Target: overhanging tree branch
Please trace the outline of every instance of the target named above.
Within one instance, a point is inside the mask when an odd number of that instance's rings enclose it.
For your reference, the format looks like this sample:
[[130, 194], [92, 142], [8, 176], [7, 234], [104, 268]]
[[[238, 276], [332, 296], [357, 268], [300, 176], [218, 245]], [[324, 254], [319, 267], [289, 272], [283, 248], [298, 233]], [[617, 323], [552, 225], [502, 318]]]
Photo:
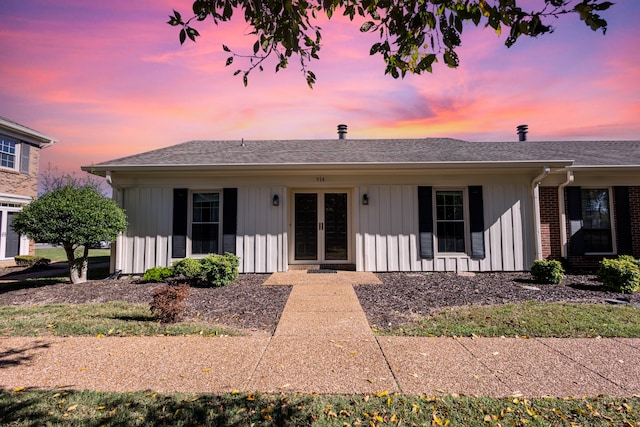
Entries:
[[235, 13], [244, 12], [244, 20], [252, 30], [249, 34], [254, 37], [253, 54], [237, 54], [224, 45], [222, 49], [233, 54], [227, 60], [226, 66], [232, 65], [235, 58], [249, 59], [249, 67], [235, 71], [235, 75], [243, 73], [243, 83], [247, 86], [249, 74], [256, 69], [262, 71], [265, 60], [275, 55], [277, 61], [275, 72], [286, 67], [291, 56], [299, 56], [303, 77], [311, 88], [316, 81], [316, 75], [308, 68], [311, 61], [319, 59], [322, 29], [314, 23], [320, 13], [331, 19], [338, 10], [352, 21], [357, 17], [366, 19], [359, 29], [364, 33], [378, 33], [381, 40], [370, 47], [370, 55], [381, 55], [385, 63], [385, 73], [395, 78], [404, 77], [407, 73], [418, 74], [432, 71], [432, 66], [441, 59], [448, 67], [455, 68], [461, 63], [456, 50], [462, 45], [462, 33], [465, 26], [472, 25], [492, 29], [500, 35], [505, 27], [510, 30], [504, 44], [509, 48], [521, 37], [536, 37], [554, 31], [550, 21], [564, 15], [576, 14], [591, 30], [606, 32], [607, 22], [598, 14], [612, 7], [612, 2], [599, 0], [539, 0], [534, 10], [526, 11], [520, 7], [522, 0], [266, 0], [196, 0], [193, 4], [193, 16], [186, 20], [175, 9], [167, 24], [180, 28], [179, 37], [181, 45], [188, 39], [195, 42], [200, 33], [192, 26], [211, 17], [215, 25], [232, 19]]

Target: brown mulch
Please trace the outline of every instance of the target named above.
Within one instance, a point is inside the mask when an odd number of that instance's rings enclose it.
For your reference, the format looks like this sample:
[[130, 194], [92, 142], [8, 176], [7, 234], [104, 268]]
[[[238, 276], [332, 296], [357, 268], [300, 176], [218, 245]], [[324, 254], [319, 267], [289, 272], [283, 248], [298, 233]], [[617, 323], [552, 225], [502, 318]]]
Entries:
[[[640, 292], [632, 295], [626, 295], [605, 291], [592, 275], [568, 275], [562, 285], [545, 285], [532, 283], [529, 273], [480, 273], [470, 277], [449, 273], [379, 273], [378, 277], [384, 284], [355, 286], [355, 290], [370, 324], [385, 328], [414, 320], [421, 317], [436, 313], [444, 308], [469, 305], [488, 305], [531, 300], [549, 302], [606, 303], [607, 299], [625, 300], [633, 304], [640, 304]], [[223, 288], [192, 288], [188, 303], [187, 317], [201, 319], [234, 328], [263, 331], [270, 333], [274, 332], [291, 290], [290, 286], [261, 286], [269, 274], [243, 274], [233, 283]], [[147, 303], [151, 301], [152, 292], [163, 284], [146, 283], [133, 279], [107, 280], [93, 280], [82, 284], [60, 283], [44, 280], [31, 287], [1, 282], [6, 279], [17, 278], [16, 269], [0, 269], [0, 303], [6, 305], [69, 303], [73, 304], [124, 301], [135, 303]]]
[[[243, 274], [233, 283], [225, 287], [217, 288], [206, 288], [192, 287], [187, 303], [188, 307], [185, 317], [207, 321], [233, 328], [274, 332], [291, 290], [291, 286], [261, 286], [270, 274]], [[154, 290], [165, 284], [146, 283], [136, 279], [102, 280], [92, 280], [81, 284], [61, 283], [46, 280], [32, 287], [25, 287], [10, 283], [2, 283], [1, 280], [15, 277], [15, 275], [3, 276], [0, 269], [0, 304], [9, 305], [101, 303], [112, 301], [124, 301], [132, 303], [150, 303]]]
[[606, 291], [593, 275], [567, 275], [561, 285], [538, 284], [533, 282], [529, 273], [519, 273], [479, 273], [468, 277], [451, 273], [379, 273], [378, 276], [384, 284], [377, 286], [356, 286], [355, 290], [370, 324], [385, 328], [412, 321], [419, 317], [423, 317], [440, 312], [443, 308], [474, 305], [492, 305], [527, 301], [607, 304], [607, 300], [617, 300], [636, 305], [640, 303], [640, 292], [630, 295]]

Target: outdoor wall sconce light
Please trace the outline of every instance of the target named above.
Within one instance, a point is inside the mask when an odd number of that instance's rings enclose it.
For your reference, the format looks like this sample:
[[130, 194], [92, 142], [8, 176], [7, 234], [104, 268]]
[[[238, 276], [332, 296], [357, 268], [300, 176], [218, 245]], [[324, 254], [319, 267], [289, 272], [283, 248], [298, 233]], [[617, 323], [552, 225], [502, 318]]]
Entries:
[[365, 194], [367, 193], [363, 194], [362, 199], [362, 205], [369, 205], [369, 199], [367, 194]]
[[279, 206], [279, 196], [276, 194], [274, 194], [272, 200], [272, 205], [275, 206]]

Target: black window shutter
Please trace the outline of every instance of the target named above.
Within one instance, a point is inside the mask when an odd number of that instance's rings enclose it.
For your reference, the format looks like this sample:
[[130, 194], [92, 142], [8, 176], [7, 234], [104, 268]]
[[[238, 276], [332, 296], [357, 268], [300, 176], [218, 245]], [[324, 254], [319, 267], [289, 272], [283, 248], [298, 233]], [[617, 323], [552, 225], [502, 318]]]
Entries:
[[174, 189], [173, 194], [174, 198], [173, 203], [173, 228], [172, 251], [172, 258], [186, 258], [186, 243], [188, 223], [188, 189]]
[[468, 186], [469, 196], [470, 227], [471, 241], [471, 258], [476, 259], [481, 259], [485, 258], [484, 231], [484, 220], [483, 199], [482, 186]]
[[571, 255], [584, 255], [583, 227], [582, 214], [581, 189], [580, 187], [566, 187], [566, 191], [568, 207], [569, 229], [570, 237], [569, 235], [570, 251]]
[[235, 254], [236, 250], [237, 218], [237, 188], [223, 188], [223, 214], [222, 218], [223, 224], [222, 223], [223, 235], [223, 253], [227, 252]]
[[623, 254], [632, 255], [633, 251], [632, 237], [629, 189], [627, 186], [616, 186], [614, 189], [614, 197], [616, 221], [617, 249], [617, 254]]
[[418, 186], [418, 204], [419, 226], [419, 235], [420, 257], [424, 259], [434, 259], [433, 228], [432, 194], [432, 187], [428, 186]]
[[30, 145], [25, 143], [21, 143], [20, 156], [20, 172], [23, 173], [28, 174], [29, 172], [30, 148]]

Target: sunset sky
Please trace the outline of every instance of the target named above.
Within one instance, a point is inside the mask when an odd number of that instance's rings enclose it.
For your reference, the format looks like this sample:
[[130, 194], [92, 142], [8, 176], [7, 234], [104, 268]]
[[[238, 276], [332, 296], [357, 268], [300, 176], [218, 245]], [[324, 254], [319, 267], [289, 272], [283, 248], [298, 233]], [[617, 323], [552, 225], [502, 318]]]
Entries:
[[274, 74], [274, 62], [250, 76], [248, 88], [243, 87], [241, 76], [231, 75], [237, 67], [226, 68], [223, 43], [240, 52], [250, 52], [253, 42], [240, 19], [217, 28], [210, 21], [197, 26], [203, 37], [180, 47], [177, 29], [165, 24], [173, 8], [187, 15], [193, 0], [2, 0], [0, 35], [0, 115], [59, 139], [58, 143], [42, 152], [40, 167], [80, 173], [79, 167], [194, 139], [305, 139], [336, 138], [336, 124], [345, 123], [349, 126], [348, 138], [454, 137], [472, 141], [515, 141], [517, 124], [529, 124], [530, 140], [640, 139], [640, 0], [621, 0], [603, 15], [610, 24], [606, 35], [590, 31], [575, 15], [558, 20], [555, 33], [536, 39], [521, 39], [510, 50], [504, 46], [505, 34], [499, 37], [491, 30], [464, 28], [460, 68], [453, 70], [437, 63], [433, 73], [397, 80], [385, 75], [381, 57], [368, 55], [375, 38], [359, 33], [359, 25], [338, 18], [322, 24], [324, 42], [319, 61], [310, 66], [318, 77], [314, 90], [308, 88], [294, 60], [286, 70]]

